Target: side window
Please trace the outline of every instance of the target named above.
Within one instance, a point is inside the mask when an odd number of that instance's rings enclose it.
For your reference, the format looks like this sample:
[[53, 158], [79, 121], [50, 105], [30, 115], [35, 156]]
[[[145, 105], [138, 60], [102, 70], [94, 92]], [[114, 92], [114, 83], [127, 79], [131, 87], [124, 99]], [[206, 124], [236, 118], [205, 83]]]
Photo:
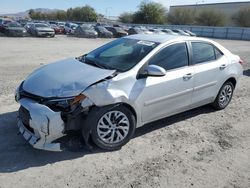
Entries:
[[179, 44], [174, 44], [167, 47], [162, 50], [154, 56], [149, 60], [149, 65], [154, 64], [152, 65], [157, 65], [162, 67], [166, 70], [169, 70], [182, 67], [188, 65], [188, 55], [187, 48], [185, 43], [177, 43]]
[[223, 56], [223, 53], [221, 52], [216, 48], [214, 48], [216, 59], [218, 59]]
[[213, 46], [207, 43], [197, 42], [192, 42], [193, 55], [193, 59], [192, 63], [195, 64], [203, 63], [204, 62], [211, 61], [216, 59], [215, 55], [214, 48]]

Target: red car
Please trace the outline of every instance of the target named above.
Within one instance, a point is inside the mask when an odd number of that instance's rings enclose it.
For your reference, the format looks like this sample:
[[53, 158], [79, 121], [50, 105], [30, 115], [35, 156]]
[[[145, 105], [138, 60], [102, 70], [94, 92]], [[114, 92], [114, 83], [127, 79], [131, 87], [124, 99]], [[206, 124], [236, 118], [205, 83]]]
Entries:
[[51, 28], [53, 28], [55, 32], [55, 34], [65, 34], [65, 29], [64, 28], [59, 26], [55, 24], [51, 24]]

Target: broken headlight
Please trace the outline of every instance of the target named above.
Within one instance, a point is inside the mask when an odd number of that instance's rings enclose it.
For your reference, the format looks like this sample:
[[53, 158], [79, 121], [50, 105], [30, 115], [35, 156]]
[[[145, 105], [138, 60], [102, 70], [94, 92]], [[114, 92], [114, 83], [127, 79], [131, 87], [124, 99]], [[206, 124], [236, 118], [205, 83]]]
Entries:
[[87, 97], [82, 94], [79, 95], [75, 97], [66, 98], [56, 99], [49, 100], [45, 102], [43, 103], [50, 108], [55, 111], [70, 111], [74, 109], [80, 102], [86, 98]]

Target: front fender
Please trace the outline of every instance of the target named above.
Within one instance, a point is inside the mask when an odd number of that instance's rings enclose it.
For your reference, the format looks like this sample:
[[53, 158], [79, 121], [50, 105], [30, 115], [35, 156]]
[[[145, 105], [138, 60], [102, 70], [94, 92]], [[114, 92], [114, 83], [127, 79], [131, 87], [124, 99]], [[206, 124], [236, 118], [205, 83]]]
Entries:
[[[137, 125], [141, 125], [140, 111], [137, 109], [140, 109], [137, 103], [135, 102], [140, 92], [140, 91], [136, 86], [135, 88], [135, 84], [130, 84], [134, 82], [130, 80], [131, 82], [128, 84], [121, 82], [106, 81], [93, 85], [86, 89], [83, 93], [95, 106], [100, 106], [98, 107], [105, 106], [120, 103], [124, 103], [130, 106], [134, 111], [137, 118]], [[124, 86], [122, 87], [119, 86]]]

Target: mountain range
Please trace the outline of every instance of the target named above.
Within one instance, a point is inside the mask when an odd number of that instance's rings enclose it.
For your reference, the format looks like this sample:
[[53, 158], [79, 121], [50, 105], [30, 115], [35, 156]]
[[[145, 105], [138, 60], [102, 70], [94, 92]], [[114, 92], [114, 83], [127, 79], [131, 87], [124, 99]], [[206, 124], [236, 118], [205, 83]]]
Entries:
[[[17, 17], [28, 17], [29, 15], [29, 10], [27, 10], [27, 11], [15, 13], [5, 14], [0, 14], [0, 16], [4, 16]], [[54, 11], [59, 11], [59, 9], [53, 9], [41, 8], [32, 9], [36, 12], [47, 13], [56, 12]]]

